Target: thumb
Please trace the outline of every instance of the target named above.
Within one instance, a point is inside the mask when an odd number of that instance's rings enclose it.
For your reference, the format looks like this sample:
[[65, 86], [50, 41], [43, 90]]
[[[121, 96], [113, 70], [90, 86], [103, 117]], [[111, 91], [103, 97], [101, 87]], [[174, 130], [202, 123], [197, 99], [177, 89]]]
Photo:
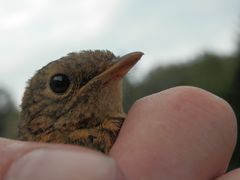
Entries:
[[114, 160], [100, 153], [81, 147], [75, 147], [63, 145], [57, 145], [34, 143], [30, 143], [15, 141], [8, 140], [0, 138], [0, 152], [1, 156], [0, 161], [0, 180], [10, 180], [14, 179], [23, 180], [28, 180], [33, 179], [38, 180], [42, 179], [51, 180], [55, 179], [60, 180], [71, 179], [73, 180], [78, 179], [88, 179], [92, 180], [99, 179], [109, 180], [116, 179], [123, 179], [122, 175], [119, 170]]

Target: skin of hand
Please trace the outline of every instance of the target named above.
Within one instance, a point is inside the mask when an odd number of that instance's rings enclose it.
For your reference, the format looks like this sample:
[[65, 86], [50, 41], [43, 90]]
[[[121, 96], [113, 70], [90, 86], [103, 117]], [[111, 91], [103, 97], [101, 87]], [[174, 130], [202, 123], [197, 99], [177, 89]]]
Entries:
[[207, 180], [211, 179], [220, 180], [229, 180], [240, 179], [240, 169], [225, 173], [236, 143], [237, 131], [236, 118], [231, 108], [225, 101], [210, 93], [200, 89], [192, 87], [176, 87], [143, 98], [137, 101], [132, 107], [128, 114], [117, 139], [108, 156], [96, 151], [82, 147], [70, 145], [37, 143], [16, 141], [0, 138], [0, 180], [6, 180], [19, 179], [17, 180], [40, 179], [59, 179], [88, 179], [92, 180], [99, 179], [109, 180], [142, 179], [155, 180], [153, 179], [180, 180]]

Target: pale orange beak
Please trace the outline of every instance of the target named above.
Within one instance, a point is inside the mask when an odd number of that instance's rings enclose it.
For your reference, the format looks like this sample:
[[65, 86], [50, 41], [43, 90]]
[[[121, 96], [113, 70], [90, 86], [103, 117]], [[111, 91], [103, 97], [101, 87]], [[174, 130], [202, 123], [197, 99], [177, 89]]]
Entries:
[[85, 91], [89, 88], [91, 88], [92, 84], [96, 83], [105, 84], [111, 81], [120, 81], [135, 64], [140, 60], [143, 55], [143, 53], [141, 52], [133, 52], [121, 57], [116, 59], [116, 60], [111, 67], [106, 70], [102, 73], [92, 79], [87, 85], [82, 88], [81, 87], [81, 92], [84, 91]]
[[100, 75], [99, 76], [104, 79], [106, 80], [123, 78], [132, 67], [140, 60], [143, 55], [143, 53], [141, 52], [133, 52], [131, 53], [130, 53], [117, 59], [115, 63], [108, 69]]

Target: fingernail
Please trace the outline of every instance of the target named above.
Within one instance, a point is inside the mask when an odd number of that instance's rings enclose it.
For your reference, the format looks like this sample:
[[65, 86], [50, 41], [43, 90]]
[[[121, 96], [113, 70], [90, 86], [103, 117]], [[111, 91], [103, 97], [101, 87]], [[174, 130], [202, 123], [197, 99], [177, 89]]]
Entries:
[[42, 179], [47, 180], [64, 180], [69, 179], [73, 180], [86, 179], [92, 180], [93, 179], [115, 180], [125, 179], [120, 171], [117, 166], [114, 160], [104, 155], [82, 152], [64, 150], [48, 149], [38, 149], [26, 154], [19, 159], [14, 162], [9, 169], [6, 174], [4, 180], [16, 180], [14, 179], [23, 180], [38, 180]]

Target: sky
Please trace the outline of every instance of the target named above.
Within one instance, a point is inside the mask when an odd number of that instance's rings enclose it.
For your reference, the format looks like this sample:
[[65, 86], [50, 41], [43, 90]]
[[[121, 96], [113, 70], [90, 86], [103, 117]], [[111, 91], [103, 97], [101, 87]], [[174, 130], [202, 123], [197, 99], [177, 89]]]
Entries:
[[137, 79], [140, 79], [148, 73], [150, 69], [158, 65], [165, 65], [171, 63], [181, 63], [205, 51], [211, 51], [224, 54], [228, 54], [234, 52], [236, 36], [240, 26], [240, 0], [203, 0], [199, 1], [187, 0], [94, 0], [70, 0], [66, 1], [60, 0], [23, 0], [19, 1], [15, 0], [0, 0], [0, 87], [4, 87], [13, 97], [14, 102], [19, 106], [27, 79], [32, 77], [35, 71], [45, 65], [49, 62], [57, 59], [71, 52], [89, 49], [108, 49], [120, 56], [133, 51], [141, 51], [145, 54], [141, 61], [135, 67], [131, 75]]

